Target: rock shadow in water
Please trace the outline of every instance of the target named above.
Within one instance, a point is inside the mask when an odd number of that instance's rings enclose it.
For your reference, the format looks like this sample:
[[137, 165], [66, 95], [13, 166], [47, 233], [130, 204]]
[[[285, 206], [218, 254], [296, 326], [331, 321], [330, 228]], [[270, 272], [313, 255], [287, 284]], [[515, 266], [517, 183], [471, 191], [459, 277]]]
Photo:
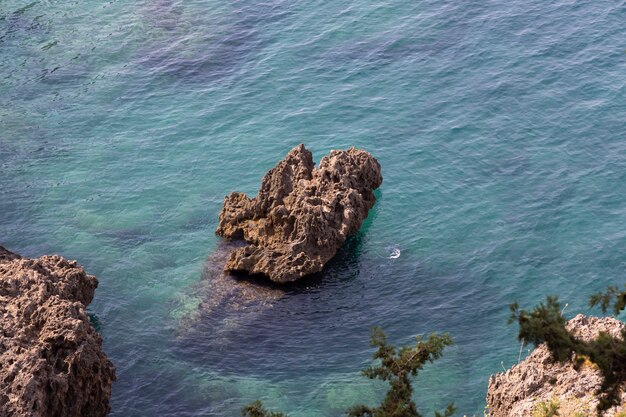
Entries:
[[201, 300], [196, 311], [183, 318], [181, 325], [181, 334], [185, 335], [208, 323], [214, 335], [222, 335], [234, 326], [236, 321], [247, 321], [261, 310], [271, 308], [273, 304], [284, 296], [285, 291], [264, 277], [237, 275], [224, 272], [224, 265], [231, 251], [235, 248], [242, 245], [238, 242], [231, 242], [221, 241], [213, 252], [207, 259], [204, 265], [200, 282], [193, 289], [195, 296]]
[[[243, 243], [221, 242], [205, 263], [201, 282], [194, 289], [196, 297], [201, 299], [197, 310], [183, 318], [174, 350], [189, 360], [222, 372], [238, 374], [245, 374], [281, 372], [282, 367], [293, 367], [288, 363], [297, 361], [298, 352], [287, 348], [284, 343], [298, 343], [296, 339], [303, 341], [301, 347], [319, 345], [316, 349], [324, 350], [323, 342], [319, 336], [330, 324], [313, 319], [320, 314], [330, 318], [331, 312], [345, 308], [345, 294], [335, 290], [358, 276], [361, 248], [364, 235], [360, 232], [348, 239], [336, 255], [326, 266], [323, 271], [286, 285], [278, 285], [261, 276], [232, 275], [223, 272], [223, 266], [232, 247]], [[286, 360], [279, 364], [281, 357]]]

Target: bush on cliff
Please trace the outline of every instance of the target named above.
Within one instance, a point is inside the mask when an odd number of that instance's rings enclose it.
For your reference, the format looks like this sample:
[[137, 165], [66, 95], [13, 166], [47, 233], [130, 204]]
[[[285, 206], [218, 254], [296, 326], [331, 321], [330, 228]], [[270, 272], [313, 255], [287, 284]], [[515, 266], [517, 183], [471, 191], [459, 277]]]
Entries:
[[[371, 379], [378, 379], [388, 382], [390, 387], [382, 403], [375, 407], [360, 405], [354, 406], [347, 411], [348, 417], [421, 417], [416, 405], [412, 398], [413, 391], [412, 380], [427, 362], [432, 362], [441, 357], [445, 347], [454, 343], [452, 339], [448, 334], [441, 335], [434, 333], [424, 339], [418, 336], [415, 347], [405, 346], [398, 349], [388, 343], [384, 332], [378, 327], [374, 327], [371, 336], [371, 345], [378, 348], [372, 357], [380, 363], [362, 371], [363, 375]], [[287, 417], [283, 414], [270, 412], [265, 409], [259, 400], [245, 407], [242, 411], [244, 417]], [[457, 410], [452, 403], [443, 412], [435, 411], [435, 417], [450, 417]]]
[[620, 292], [616, 286], [609, 286], [604, 293], [598, 293], [591, 296], [589, 303], [591, 307], [599, 305], [602, 310], [604, 314], [613, 303], [613, 311], [615, 315], [617, 315], [626, 308], [626, 290]]
[[[545, 343], [555, 360], [562, 362], [574, 359], [579, 366], [585, 357], [597, 365], [603, 375], [603, 382], [598, 393], [599, 401], [597, 411], [599, 416], [606, 410], [615, 405], [619, 405], [619, 393], [620, 387], [626, 380], [626, 330], [623, 331], [620, 338], [615, 338], [602, 331], [596, 339], [586, 342], [575, 338], [566, 328], [567, 321], [562, 314], [562, 308], [557, 297], [548, 296], [546, 300], [531, 310], [520, 309], [518, 304], [514, 303], [510, 305], [511, 313], [510, 322], [517, 322], [520, 328], [518, 336], [519, 340], [536, 344]], [[625, 294], [618, 291], [615, 287], [610, 287], [605, 293], [592, 296], [590, 302], [592, 306], [599, 304], [605, 312], [610, 305], [614, 298], [614, 311], [618, 313], [624, 309]]]

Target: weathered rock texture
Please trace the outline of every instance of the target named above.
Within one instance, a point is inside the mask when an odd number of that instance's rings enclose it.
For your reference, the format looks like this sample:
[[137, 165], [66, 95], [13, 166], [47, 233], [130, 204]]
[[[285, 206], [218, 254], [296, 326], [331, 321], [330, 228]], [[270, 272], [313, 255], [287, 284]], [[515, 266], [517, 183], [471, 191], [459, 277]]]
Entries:
[[85, 311], [85, 306], [91, 302], [97, 285], [97, 278], [88, 274], [73, 261], [68, 261], [59, 256], [46, 256], [36, 259], [23, 258], [0, 247], [0, 417], [93, 416], [106, 416], [110, 410], [109, 403], [112, 383], [115, 379], [115, 369], [102, 350], [102, 340], [93, 328]]
[[264, 176], [257, 197], [251, 198], [242, 193], [233, 193], [225, 198], [216, 233], [222, 237], [243, 239], [250, 244], [232, 252], [225, 266], [225, 271], [243, 271], [253, 274], [264, 274], [274, 281], [282, 283], [296, 280], [306, 275], [320, 271], [326, 262], [332, 258], [349, 235], [357, 231], [375, 202], [373, 191], [382, 184], [380, 164], [367, 152], [353, 148], [343, 151], [333, 151], [320, 161], [319, 167], [315, 169], [311, 153], [303, 145], [299, 145], [288, 153], [286, 157]]
[[[574, 362], [560, 363], [553, 360], [546, 345], [539, 345], [526, 359], [505, 372], [490, 376], [487, 397], [487, 403], [491, 417], [531, 417], [540, 403], [555, 400], [559, 407], [558, 411], [560, 416], [595, 416], [598, 400], [595, 395], [602, 383], [602, 375], [598, 368], [588, 361], [576, 370]], [[586, 317], [582, 315], [578, 315], [569, 321], [568, 328], [580, 339], [587, 341], [596, 338], [601, 331], [606, 332], [615, 337], [620, 337], [625, 324], [613, 318]], [[622, 411], [622, 407], [615, 407], [605, 412], [604, 416], [614, 416], [617, 412]], [[626, 402], [626, 394], [622, 393], [621, 404]]]

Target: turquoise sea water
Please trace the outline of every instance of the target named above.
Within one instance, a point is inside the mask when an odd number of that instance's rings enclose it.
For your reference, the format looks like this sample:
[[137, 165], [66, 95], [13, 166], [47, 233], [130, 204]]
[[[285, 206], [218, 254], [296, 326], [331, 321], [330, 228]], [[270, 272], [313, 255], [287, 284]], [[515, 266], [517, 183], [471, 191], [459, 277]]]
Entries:
[[[457, 343], [419, 375], [415, 395], [424, 413], [455, 400], [460, 414], [482, 414], [489, 375], [517, 362], [519, 350], [515, 327], [506, 325], [509, 301], [531, 305], [553, 292], [569, 302], [566, 313], [586, 312], [587, 295], [610, 284], [623, 282], [626, 259], [626, 6], [623, 1], [347, 1], [238, 0], [65, 2], [3, 0], [0, 5], [0, 244], [30, 257], [54, 252], [78, 261], [101, 282], [90, 311], [98, 320], [106, 352], [119, 370], [112, 397], [112, 416], [235, 416], [242, 405], [257, 398], [293, 417], [339, 415], [349, 405], [381, 397], [384, 388], [359, 376], [359, 370], [370, 363], [369, 327], [381, 324], [395, 343], [410, 343], [415, 335], [447, 330]], [[359, 234], [347, 244], [326, 271], [255, 314], [196, 321], [189, 331], [186, 319], [207, 294], [198, 290], [206, 260], [219, 243], [213, 232], [224, 195], [235, 190], [255, 193], [262, 175], [300, 141], [312, 150], [317, 161], [331, 149], [359, 146], [373, 153], [382, 164], [384, 180], [376, 205]], [[398, 259], [388, 259], [394, 248], [402, 252]]]

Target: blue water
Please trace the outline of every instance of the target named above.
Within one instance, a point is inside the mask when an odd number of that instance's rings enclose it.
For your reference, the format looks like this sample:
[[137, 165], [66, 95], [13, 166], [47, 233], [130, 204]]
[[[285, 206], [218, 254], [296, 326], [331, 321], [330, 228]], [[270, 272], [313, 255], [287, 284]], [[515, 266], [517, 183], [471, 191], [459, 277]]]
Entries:
[[[3, 0], [0, 9], [0, 244], [30, 257], [54, 252], [78, 261], [101, 281], [90, 311], [98, 318], [107, 354], [118, 367], [112, 402], [112, 416], [235, 416], [242, 405], [257, 398], [293, 417], [339, 415], [348, 406], [381, 398], [385, 388], [358, 375], [370, 362], [369, 327], [380, 324], [395, 343], [410, 343], [417, 334], [449, 331], [457, 344], [420, 374], [415, 388], [419, 408], [426, 414], [454, 399], [461, 415], [482, 414], [489, 375], [517, 362], [519, 348], [514, 327], [506, 325], [509, 301], [530, 305], [555, 292], [570, 303], [565, 313], [594, 312], [585, 305], [589, 293], [624, 280], [626, 255], [626, 4], [622, 1], [369, 1], [206, 0], [96, 1], [67, 2]], [[262, 175], [300, 141], [312, 150], [317, 161], [331, 149], [359, 146], [368, 150], [382, 163], [384, 180], [375, 206], [359, 234], [347, 244], [325, 272], [253, 314], [189, 322], [208, 293], [199, 289], [207, 259], [219, 244], [213, 232], [224, 195], [235, 190], [255, 193]], [[395, 248], [402, 252], [398, 259], [388, 259]]]

